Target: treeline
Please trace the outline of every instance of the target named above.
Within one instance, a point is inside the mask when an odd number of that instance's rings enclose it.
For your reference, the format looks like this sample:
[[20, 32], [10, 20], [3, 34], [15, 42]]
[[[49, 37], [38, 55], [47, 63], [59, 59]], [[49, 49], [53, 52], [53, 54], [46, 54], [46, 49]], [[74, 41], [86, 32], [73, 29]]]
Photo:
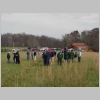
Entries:
[[67, 33], [62, 36], [62, 39], [58, 39], [51, 37], [46, 36], [44, 35], [40, 36], [36, 36], [31, 34], [21, 33], [13, 34], [11, 33], [1, 34], [1, 47], [39, 47], [37, 48], [42, 47], [59, 48], [63, 48], [68, 46], [69, 45], [74, 42], [83, 42], [87, 45], [93, 50], [97, 52], [99, 51], [99, 28], [95, 28], [91, 30], [86, 30], [80, 33], [77, 30], [70, 33]]

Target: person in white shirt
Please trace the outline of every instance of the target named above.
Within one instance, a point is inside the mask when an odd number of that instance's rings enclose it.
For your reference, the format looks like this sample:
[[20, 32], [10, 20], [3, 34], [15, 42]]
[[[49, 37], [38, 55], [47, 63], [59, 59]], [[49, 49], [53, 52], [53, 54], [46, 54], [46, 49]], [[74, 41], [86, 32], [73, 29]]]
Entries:
[[81, 58], [82, 54], [80, 50], [78, 53], [78, 62], [82, 61], [81, 60]]

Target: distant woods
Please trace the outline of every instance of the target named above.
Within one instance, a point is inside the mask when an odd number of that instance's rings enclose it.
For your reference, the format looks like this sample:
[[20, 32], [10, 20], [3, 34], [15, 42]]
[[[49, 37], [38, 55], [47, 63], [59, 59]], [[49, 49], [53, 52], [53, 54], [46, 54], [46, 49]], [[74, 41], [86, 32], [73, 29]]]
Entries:
[[57, 35], [56, 33], [55, 37], [49, 37], [44, 35], [40, 36], [30, 35], [32, 34], [20, 33], [15, 34], [9, 33], [1, 34], [1, 47], [36, 47], [38, 48], [43, 47], [58, 48], [62, 48], [66, 47], [72, 43], [75, 42], [83, 42], [87, 45], [94, 51], [99, 52], [99, 28], [95, 28], [91, 30], [84, 30], [83, 32], [79, 33], [77, 30], [70, 33], [67, 33], [62, 36], [62, 39], [57, 39], [56, 36]]

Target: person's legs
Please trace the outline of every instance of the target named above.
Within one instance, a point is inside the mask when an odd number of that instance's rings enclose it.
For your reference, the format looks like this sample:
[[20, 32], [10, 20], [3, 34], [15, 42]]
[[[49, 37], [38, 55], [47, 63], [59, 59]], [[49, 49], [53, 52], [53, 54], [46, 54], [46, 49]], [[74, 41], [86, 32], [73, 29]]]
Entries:
[[8, 63], [10, 63], [10, 59], [8, 59]]
[[60, 61], [59, 57], [57, 62], [58, 64], [59, 66]]
[[62, 59], [60, 59], [60, 65], [62, 65]]
[[16, 57], [14, 60], [15, 64], [16, 62]]
[[68, 62], [70, 62], [70, 58], [68, 58]]
[[78, 57], [78, 62], [80, 62], [81, 58], [82, 57]]
[[52, 57], [52, 64], [54, 64], [54, 57]]
[[46, 58], [46, 65], [48, 65], [48, 58]]
[[49, 64], [52, 65], [52, 56], [49, 60]]
[[36, 61], [36, 56], [34, 56], [34, 60]]
[[33, 55], [31, 55], [32, 59], [33, 61]]
[[81, 61], [81, 57], [80, 56], [80, 60], [79, 63]]
[[16, 58], [16, 65], [18, 62], [18, 58]]
[[49, 58], [47, 58], [47, 65], [49, 65]]
[[29, 55], [27, 55], [27, 60], [29, 60]]
[[46, 64], [46, 59], [44, 57], [43, 61], [44, 67]]

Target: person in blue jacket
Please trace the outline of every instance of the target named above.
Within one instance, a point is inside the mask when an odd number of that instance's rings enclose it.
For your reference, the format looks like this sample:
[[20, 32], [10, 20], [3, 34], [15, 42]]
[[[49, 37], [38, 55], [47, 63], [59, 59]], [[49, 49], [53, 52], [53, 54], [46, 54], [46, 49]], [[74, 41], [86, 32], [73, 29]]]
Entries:
[[47, 56], [46, 60], [46, 64], [47, 66], [50, 65], [50, 60], [51, 54], [48, 49], [47, 51], [46, 49], [46, 58]]

